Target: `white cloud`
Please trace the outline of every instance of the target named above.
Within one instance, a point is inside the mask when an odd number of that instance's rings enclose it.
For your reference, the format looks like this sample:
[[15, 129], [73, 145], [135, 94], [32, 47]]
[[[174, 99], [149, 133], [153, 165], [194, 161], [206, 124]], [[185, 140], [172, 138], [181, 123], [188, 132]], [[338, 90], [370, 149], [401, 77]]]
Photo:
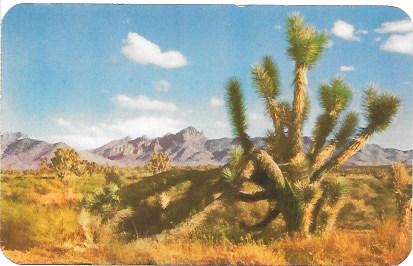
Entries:
[[162, 52], [160, 47], [156, 44], [146, 39], [142, 36], [138, 34], [133, 32], [129, 32], [126, 40], [124, 40], [124, 45], [121, 49], [123, 55], [124, 55], [132, 62], [140, 64], [152, 64], [164, 68], [170, 69], [183, 67], [187, 65], [187, 60], [184, 55], [177, 51], [171, 50]]
[[406, 81], [402, 83], [405, 85], [410, 85], [412, 83], [410, 81]]
[[[375, 33], [376, 32], [383, 34], [391, 34], [380, 46], [381, 49], [385, 51], [399, 53], [404, 54], [413, 55], [413, 23], [408, 19], [404, 20], [392, 21], [382, 23], [380, 28], [375, 29]], [[380, 36], [376, 38], [381, 38]]]
[[209, 104], [213, 107], [216, 107], [223, 106], [225, 103], [223, 99], [216, 97], [212, 97], [210, 100]]
[[343, 72], [349, 72], [354, 71], [355, 67], [354, 69], [354, 66], [350, 65], [344, 65], [340, 66], [340, 71]]
[[155, 83], [155, 90], [159, 92], [165, 92], [169, 91], [170, 87], [171, 89], [171, 85], [168, 81], [164, 80], [160, 80], [156, 82]]
[[360, 41], [359, 35], [363, 34], [367, 34], [367, 31], [363, 30], [360, 30], [356, 31], [353, 25], [350, 24], [342, 20], [336, 20], [334, 24], [332, 30], [331, 30], [334, 35], [345, 40], [352, 41]]
[[139, 110], [160, 111], [176, 111], [177, 107], [174, 103], [170, 102], [166, 102], [154, 99], [148, 97], [143, 95], [139, 95], [135, 97], [131, 97], [126, 95], [121, 94], [116, 96], [112, 99], [116, 105], [122, 108]]
[[153, 115], [149, 116], [145, 115], [126, 119], [119, 119], [103, 123], [89, 124], [87, 125], [83, 123], [62, 119], [70, 124], [70, 128], [58, 123], [62, 128], [63, 126], [67, 133], [63, 134], [50, 136], [40, 138], [52, 142], [58, 142], [62, 141], [73, 147], [80, 149], [89, 149], [101, 146], [112, 140], [122, 138], [126, 136], [136, 137], [145, 135], [151, 138], [162, 136], [169, 132], [174, 133], [189, 125], [187, 122], [179, 118], [173, 117], [169, 117], [165, 115]]
[[409, 32], [411, 33], [403, 34], [396, 34], [390, 35], [390, 37], [381, 44], [380, 48], [386, 51], [391, 52], [413, 55], [413, 32]]
[[64, 134], [62, 135], [42, 136], [38, 137], [39, 139], [44, 140], [51, 143], [63, 142], [76, 149], [83, 150], [96, 148], [101, 146], [111, 141], [112, 139], [108, 137], [100, 137], [88, 135], [74, 134]]
[[375, 32], [382, 33], [403, 33], [412, 32], [413, 30], [413, 24], [411, 20], [407, 19], [403, 20], [393, 21], [382, 23], [380, 28], [375, 29]]

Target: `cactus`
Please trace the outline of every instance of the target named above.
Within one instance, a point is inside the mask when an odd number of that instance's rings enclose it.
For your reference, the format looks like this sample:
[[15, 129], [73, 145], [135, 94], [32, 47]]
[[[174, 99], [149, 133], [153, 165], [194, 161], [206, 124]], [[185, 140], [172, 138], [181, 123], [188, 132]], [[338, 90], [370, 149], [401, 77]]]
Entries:
[[289, 234], [299, 234], [306, 236], [315, 231], [318, 217], [323, 209], [327, 214], [327, 220], [324, 229], [328, 232], [334, 225], [338, 212], [343, 204], [347, 187], [342, 180], [330, 180], [326, 178], [331, 169], [341, 165], [354, 154], [359, 151], [371, 136], [386, 129], [399, 110], [400, 101], [397, 96], [387, 93], [381, 93], [371, 85], [365, 90], [363, 108], [367, 126], [358, 127], [358, 114], [352, 111], [345, 113], [351, 99], [351, 88], [340, 78], [334, 78], [328, 83], [320, 85], [319, 98], [323, 112], [317, 119], [314, 129], [312, 145], [306, 154], [304, 150], [303, 139], [303, 125], [309, 113], [309, 105], [307, 72], [315, 66], [328, 40], [328, 36], [305, 24], [303, 18], [298, 14], [293, 14], [288, 19], [287, 28], [288, 54], [295, 63], [294, 78], [294, 91], [292, 104], [280, 99], [280, 81], [276, 64], [270, 56], [265, 56], [262, 62], [252, 67], [252, 78], [258, 94], [262, 99], [266, 109], [266, 113], [272, 121], [273, 129], [268, 132], [266, 139], [266, 149], [261, 149], [255, 146], [247, 133], [247, 108], [244, 101], [240, 82], [232, 78], [227, 85], [227, 103], [234, 133], [243, 149], [243, 154], [236, 164], [238, 169], [226, 169], [226, 177], [236, 181], [239, 189], [242, 181], [248, 179], [263, 189], [253, 194], [238, 191], [238, 200], [249, 202], [268, 200], [273, 207], [263, 221], [253, 226], [265, 226], [281, 214], [286, 224]]

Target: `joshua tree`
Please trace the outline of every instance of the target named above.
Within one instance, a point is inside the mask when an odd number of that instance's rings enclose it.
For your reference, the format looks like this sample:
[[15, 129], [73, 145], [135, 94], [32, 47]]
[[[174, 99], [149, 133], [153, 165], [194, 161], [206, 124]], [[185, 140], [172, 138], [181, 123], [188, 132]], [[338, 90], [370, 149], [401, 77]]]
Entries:
[[54, 152], [54, 156], [51, 160], [53, 169], [57, 172], [58, 177], [62, 179], [68, 175], [68, 174], [73, 173], [78, 176], [82, 175], [84, 166], [85, 166], [85, 162], [80, 160], [80, 158], [78, 154], [75, 150], [71, 149], [63, 148], [59, 148]]
[[[329, 210], [324, 218], [324, 228], [328, 229], [334, 226], [336, 216], [343, 203], [342, 199], [348, 190], [348, 186], [344, 180], [327, 177], [330, 170], [342, 164], [359, 150], [373, 134], [386, 129], [398, 111], [400, 104], [399, 98], [388, 93], [380, 93], [374, 86], [369, 86], [364, 93], [363, 113], [367, 124], [363, 127], [358, 127], [358, 114], [354, 112], [344, 113], [351, 99], [351, 89], [341, 78], [335, 78], [330, 82], [320, 86], [319, 98], [323, 112], [318, 118], [314, 129], [311, 147], [305, 152], [303, 141], [303, 125], [309, 110], [307, 72], [315, 66], [328, 40], [328, 36], [305, 24], [300, 14], [293, 14], [288, 19], [287, 38], [289, 45], [288, 54], [295, 63], [294, 78], [293, 82], [294, 90], [292, 105], [285, 101], [279, 100], [280, 84], [277, 67], [270, 56], [264, 57], [262, 63], [252, 66], [252, 78], [266, 108], [266, 113], [272, 120], [273, 130], [268, 132], [266, 139], [267, 149], [260, 149], [253, 144], [247, 133], [247, 112], [239, 82], [233, 78], [227, 85], [227, 102], [234, 133], [243, 149], [242, 158], [229, 168], [225, 169], [225, 176], [231, 175], [236, 194], [240, 200], [250, 202], [265, 200], [269, 201], [272, 207], [265, 218], [255, 226], [265, 226], [281, 214], [285, 222], [287, 230], [292, 234], [300, 233], [305, 236], [317, 230], [322, 210]], [[240, 191], [241, 183], [247, 180], [260, 186], [262, 190], [252, 194]]]
[[158, 152], [154, 152], [151, 157], [149, 161], [146, 166], [153, 174], [157, 174], [165, 171], [169, 169], [170, 167], [170, 160], [168, 155], [166, 154], [168, 153]]
[[44, 157], [42, 157], [39, 162], [38, 172], [39, 171], [41, 173], [45, 173], [49, 172], [50, 168], [50, 166], [47, 162], [47, 159]]

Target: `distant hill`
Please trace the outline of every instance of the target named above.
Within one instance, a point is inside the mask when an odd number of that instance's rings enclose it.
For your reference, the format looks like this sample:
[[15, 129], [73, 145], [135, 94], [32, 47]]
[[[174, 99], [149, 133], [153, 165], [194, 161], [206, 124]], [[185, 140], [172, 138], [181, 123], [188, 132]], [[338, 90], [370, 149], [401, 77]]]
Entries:
[[[202, 165], [223, 165], [228, 162], [229, 158], [228, 153], [232, 146], [236, 144], [236, 140], [232, 138], [207, 139], [202, 132], [193, 127], [188, 127], [174, 134], [169, 133], [162, 137], [154, 138], [140, 137], [133, 139], [126, 137], [118, 140], [114, 140], [98, 148], [86, 151], [78, 151], [82, 159], [95, 162], [100, 164], [119, 165], [144, 165], [148, 160], [154, 151], [159, 151], [166, 152], [169, 156], [173, 164], [180, 166], [187, 165], [191, 166]], [[49, 159], [52, 157], [55, 150], [60, 147], [70, 147], [66, 144], [61, 142], [52, 144], [42, 141], [29, 138], [21, 133], [1, 134], [1, 161], [3, 169], [32, 169], [37, 168], [39, 162], [42, 157]], [[376, 144], [368, 144], [348, 161], [345, 165], [352, 166], [385, 165], [395, 162], [399, 162], [407, 164], [412, 164], [413, 159], [413, 150], [403, 151], [397, 149], [383, 148]], [[265, 147], [265, 142], [263, 137], [257, 137], [252, 139], [255, 144], [261, 148]], [[311, 144], [311, 139], [305, 136], [304, 141], [305, 148], [308, 149]]]
[[[50, 163], [50, 159], [54, 156], [54, 151], [59, 148], [70, 148], [67, 144], [60, 142], [51, 144], [44, 141], [32, 139], [21, 133], [15, 133], [3, 134], [0, 136], [1, 140], [1, 147], [0, 151], [1, 161], [1, 169], [14, 169], [19, 170], [36, 169], [38, 166], [41, 158], [46, 158]], [[98, 155], [85, 151], [78, 151], [81, 159], [86, 160], [100, 164], [119, 165], [120, 163], [116, 161], [112, 161]]]

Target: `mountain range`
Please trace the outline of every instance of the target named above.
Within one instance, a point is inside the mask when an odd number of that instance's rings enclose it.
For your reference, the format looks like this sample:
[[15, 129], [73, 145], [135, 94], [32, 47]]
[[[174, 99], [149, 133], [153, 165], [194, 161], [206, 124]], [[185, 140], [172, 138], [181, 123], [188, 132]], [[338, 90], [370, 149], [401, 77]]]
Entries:
[[[124, 166], [134, 165], [139, 167], [147, 162], [154, 151], [166, 152], [169, 156], [173, 165], [182, 166], [215, 165], [223, 165], [229, 161], [228, 151], [236, 144], [236, 140], [231, 138], [207, 139], [204, 134], [193, 127], [188, 127], [174, 134], [170, 133], [158, 138], [139, 137], [134, 139], [127, 137], [112, 141], [100, 147], [90, 150], [76, 150], [82, 159], [101, 164]], [[41, 158], [46, 158], [49, 162], [57, 148], [69, 148], [69, 145], [62, 142], [54, 143], [49, 143], [40, 140], [32, 139], [21, 133], [7, 133], [1, 135], [1, 168], [6, 169], [13, 169], [24, 170], [37, 168]], [[376, 144], [367, 144], [364, 148], [347, 161], [345, 165], [352, 166], [383, 165], [399, 162], [409, 164], [413, 163], [413, 150], [402, 151], [397, 149], [384, 148]], [[252, 139], [257, 146], [262, 148], [266, 145], [263, 137], [257, 137]], [[306, 149], [311, 145], [311, 140], [308, 136], [303, 138]]]

